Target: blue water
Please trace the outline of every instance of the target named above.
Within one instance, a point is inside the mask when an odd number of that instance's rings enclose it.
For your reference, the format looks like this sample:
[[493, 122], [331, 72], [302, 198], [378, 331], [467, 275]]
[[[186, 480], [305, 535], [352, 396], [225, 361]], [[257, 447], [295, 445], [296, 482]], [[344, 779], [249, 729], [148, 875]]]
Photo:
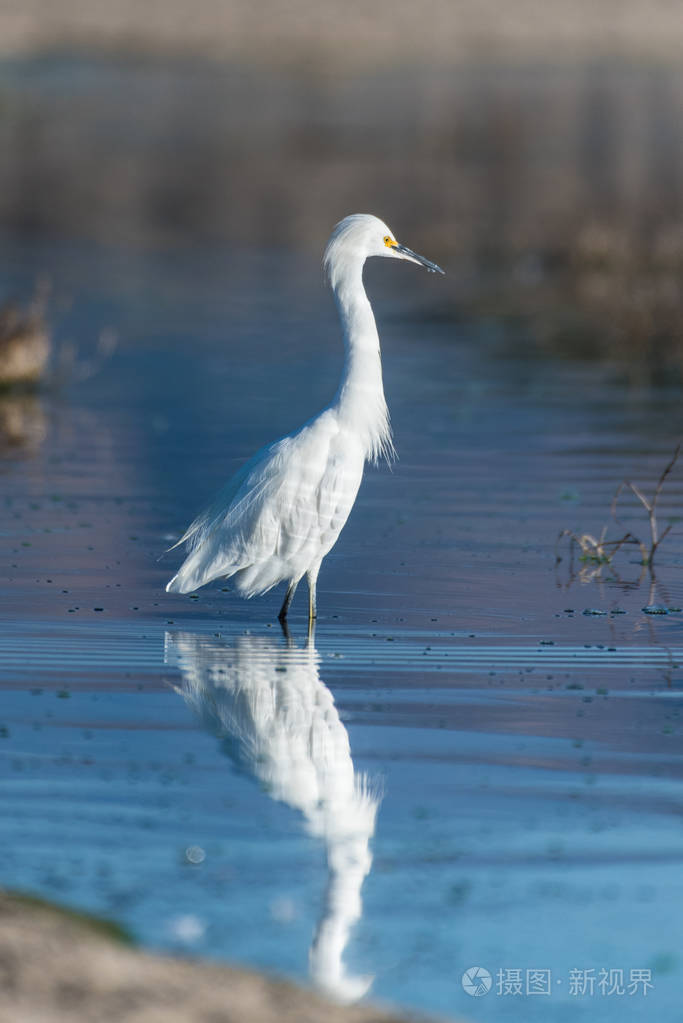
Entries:
[[[230, 472], [259, 445], [301, 422], [331, 398], [342, 361], [334, 310], [322, 285], [316, 253], [211, 250], [159, 252], [3, 240], [4, 289], [27, 294], [38, 271], [53, 275], [55, 339], [77, 347], [62, 383], [24, 406], [25, 439], [2, 451], [0, 529], [10, 565], [2, 586], [0, 750], [3, 849], [0, 883], [113, 917], [149, 947], [253, 964], [334, 991], [483, 1021], [680, 1019], [683, 767], [680, 721], [683, 676], [682, 531], [672, 533], [661, 547], [655, 585], [627, 552], [598, 578], [571, 579], [566, 558], [555, 566], [555, 541], [560, 528], [600, 531], [615, 487], [625, 476], [650, 486], [672, 451], [680, 425], [680, 395], [672, 390], [627, 389], [609, 368], [537, 360], [493, 323], [452, 323], [427, 316], [442, 283], [399, 265], [368, 268], [383, 341], [385, 382], [400, 458], [394, 468], [369, 471], [348, 526], [322, 569], [319, 586], [320, 616], [313, 643], [307, 644], [303, 595], [294, 604], [289, 645], [276, 624], [281, 592], [247, 603], [213, 585], [192, 601], [162, 591], [178, 557], [157, 558]], [[505, 981], [534, 969], [550, 971], [551, 995], [504, 994]], [[489, 970], [494, 986], [482, 998], [466, 995], [460, 977], [474, 965]], [[600, 969], [624, 970], [625, 994], [601, 994]], [[594, 969], [594, 994], [572, 994], [571, 970]], [[663, 518], [680, 509], [680, 471], [661, 498]], [[628, 994], [629, 970], [650, 969], [652, 989]], [[115, 351], [97, 350], [102, 329], [116, 332]], [[623, 515], [633, 529], [645, 525], [634, 504]], [[673, 609], [656, 617], [641, 610], [653, 603]]]

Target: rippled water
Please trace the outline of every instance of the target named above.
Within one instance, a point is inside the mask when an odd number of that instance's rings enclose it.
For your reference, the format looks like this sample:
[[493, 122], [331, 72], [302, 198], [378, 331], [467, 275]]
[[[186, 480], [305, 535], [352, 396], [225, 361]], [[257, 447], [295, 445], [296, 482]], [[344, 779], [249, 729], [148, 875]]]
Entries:
[[[342, 358], [332, 305], [321, 283], [316, 254], [215, 249], [168, 254], [3, 242], [8, 286], [27, 291], [37, 270], [54, 274], [59, 339], [76, 342], [80, 356], [65, 385], [22, 407], [23, 441], [2, 452], [2, 531], [10, 568], [2, 587], [0, 762], [3, 777], [1, 882], [117, 918], [148, 946], [240, 961], [306, 979], [349, 998], [367, 989], [380, 999], [480, 1020], [533, 1020], [596, 1019], [679, 1019], [683, 890], [681, 699], [683, 671], [683, 529], [674, 530], [661, 547], [656, 587], [626, 551], [601, 578], [572, 579], [566, 558], [555, 566], [554, 543], [560, 528], [600, 531], [617, 482], [628, 476], [650, 487], [682, 432], [679, 392], [625, 388], [608, 368], [529, 359], [523, 337], [504, 336], [494, 323], [451, 323], [429, 317], [449, 283], [389, 263], [367, 268], [383, 340], [385, 383], [400, 459], [393, 469], [369, 470], [350, 521], [320, 574], [318, 629], [307, 642], [304, 595], [294, 605], [289, 643], [276, 625], [281, 592], [245, 604], [215, 585], [189, 600], [162, 592], [178, 558], [158, 556], [245, 455], [315, 412], [333, 394]], [[497, 971], [551, 970], [552, 995], [496, 994]], [[489, 969], [495, 986], [476, 1000], [462, 991], [461, 974], [474, 965]], [[683, 473], [677, 472], [663, 492], [662, 520], [680, 510]], [[624, 969], [625, 993], [602, 993], [598, 980], [601, 969]], [[572, 994], [571, 970], [595, 970], [595, 994]], [[119, 334], [114, 355], [97, 356], [95, 339], [104, 327]], [[631, 969], [652, 970], [652, 990], [627, 991]], [[645, 533], [643, 516], [631, 505], [624, 519]]]

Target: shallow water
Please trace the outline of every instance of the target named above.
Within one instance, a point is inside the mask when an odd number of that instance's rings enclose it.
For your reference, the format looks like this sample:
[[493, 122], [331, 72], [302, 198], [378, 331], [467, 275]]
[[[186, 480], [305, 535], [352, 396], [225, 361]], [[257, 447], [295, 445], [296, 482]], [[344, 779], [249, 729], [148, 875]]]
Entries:
[[[608, 368], [530, 359], [523, 338], [505, 337], [495, 325], [433, 321], [428, 312], [449, 283], [385, 263], [367, 268], [383, 341], [386, 387], [400, 459], [392, 469], [369, 470], [349, 523], [321, 572], [315, 641], [307, 645], [303, 594], [294, 603], [289, 644], [276, 625], [281, 592], [247, 603], [213, 585], [190, 600], [162, 592], [178, 558], [158, 556], [236, 466], [260, 444], [298, 425], [331, 397], [342, 360], [334, 311], [320, 279], [316, 253], [209, 250], [166, 253], [4, 240], [5, 290], [29, 291], [35, 272], [49, 270], [54, 279], [59, 340], [76, 342], [80, 355], [65, 384], [24, 407], [25, 437], [2, 454], [2, 530], [10, 566], [1, 594], [5, 626], [0, 642], [3, 883], [119, 919], [146, 945], [263, 966], [350, 996], [369, 988], [374, 998], [483, 1021], [576, 1019], [577, 1003], [591, 1020], [679, 1019], [683, 896], [681, 689], [683, 682], [683, 612], [644, 614], [644, 606], [683, 607], [681, 527], [663, 542], [654, 589], [629, 550], [599, 579], [571, 579], [566, 559], [555, 566], [554, 544], [560, 528], [600, 531], [616, 485], [627, 476], [651, 487], [681, 432], [680, 393], [624, 387]], [[515, 994], [512, 972], [534, 970], [550, 970], [552, 995]], [[489, 969], [495, 985], [485, 997], [469, 997], [460, 983], [465, 968]], [[665, 485], [662, 518], [680, 509], [681, 471]], [[571, 970], [594, 969], [595, 993], [572, 994]], [[624, 970], [625, 994], [598, 987], [602, 968]], [[653, 988], [627, 993], [631, 969], [651, 969]], [[97, 335], [115, 329], [119, 345], [111, 356], [96, 355]], [[643, 513], [629, 504], [623, 519], [646, 534]]]

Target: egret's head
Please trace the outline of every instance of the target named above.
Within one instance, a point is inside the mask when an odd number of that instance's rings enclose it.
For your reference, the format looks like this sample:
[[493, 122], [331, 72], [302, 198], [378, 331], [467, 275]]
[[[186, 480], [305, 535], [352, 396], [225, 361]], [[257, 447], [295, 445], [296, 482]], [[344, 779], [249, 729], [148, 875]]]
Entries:
[[333, 289], [341, 276], [353, 266], [361, 266], [368, 257], [375, 256], [403, 259], [424, 266], [431, 272], [445, 273], [440, 267], [399, 243], [390, 228], [378, 218], [369, 214], [355, 214], [345, 218], [336, 225], [326, 248], [324, 258], [324, 266]]

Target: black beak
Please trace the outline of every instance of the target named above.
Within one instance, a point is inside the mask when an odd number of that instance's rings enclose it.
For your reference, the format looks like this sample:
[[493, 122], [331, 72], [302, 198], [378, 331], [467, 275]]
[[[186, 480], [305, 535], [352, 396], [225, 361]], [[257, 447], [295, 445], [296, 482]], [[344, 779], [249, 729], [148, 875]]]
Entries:
[[400, 254], [407, 259], [425, 267], [430, 272], [444, 274], [444, 270], [434, 263], [419, 255], [405, 246], [398, 243], [394, 248], [395, 252]]

